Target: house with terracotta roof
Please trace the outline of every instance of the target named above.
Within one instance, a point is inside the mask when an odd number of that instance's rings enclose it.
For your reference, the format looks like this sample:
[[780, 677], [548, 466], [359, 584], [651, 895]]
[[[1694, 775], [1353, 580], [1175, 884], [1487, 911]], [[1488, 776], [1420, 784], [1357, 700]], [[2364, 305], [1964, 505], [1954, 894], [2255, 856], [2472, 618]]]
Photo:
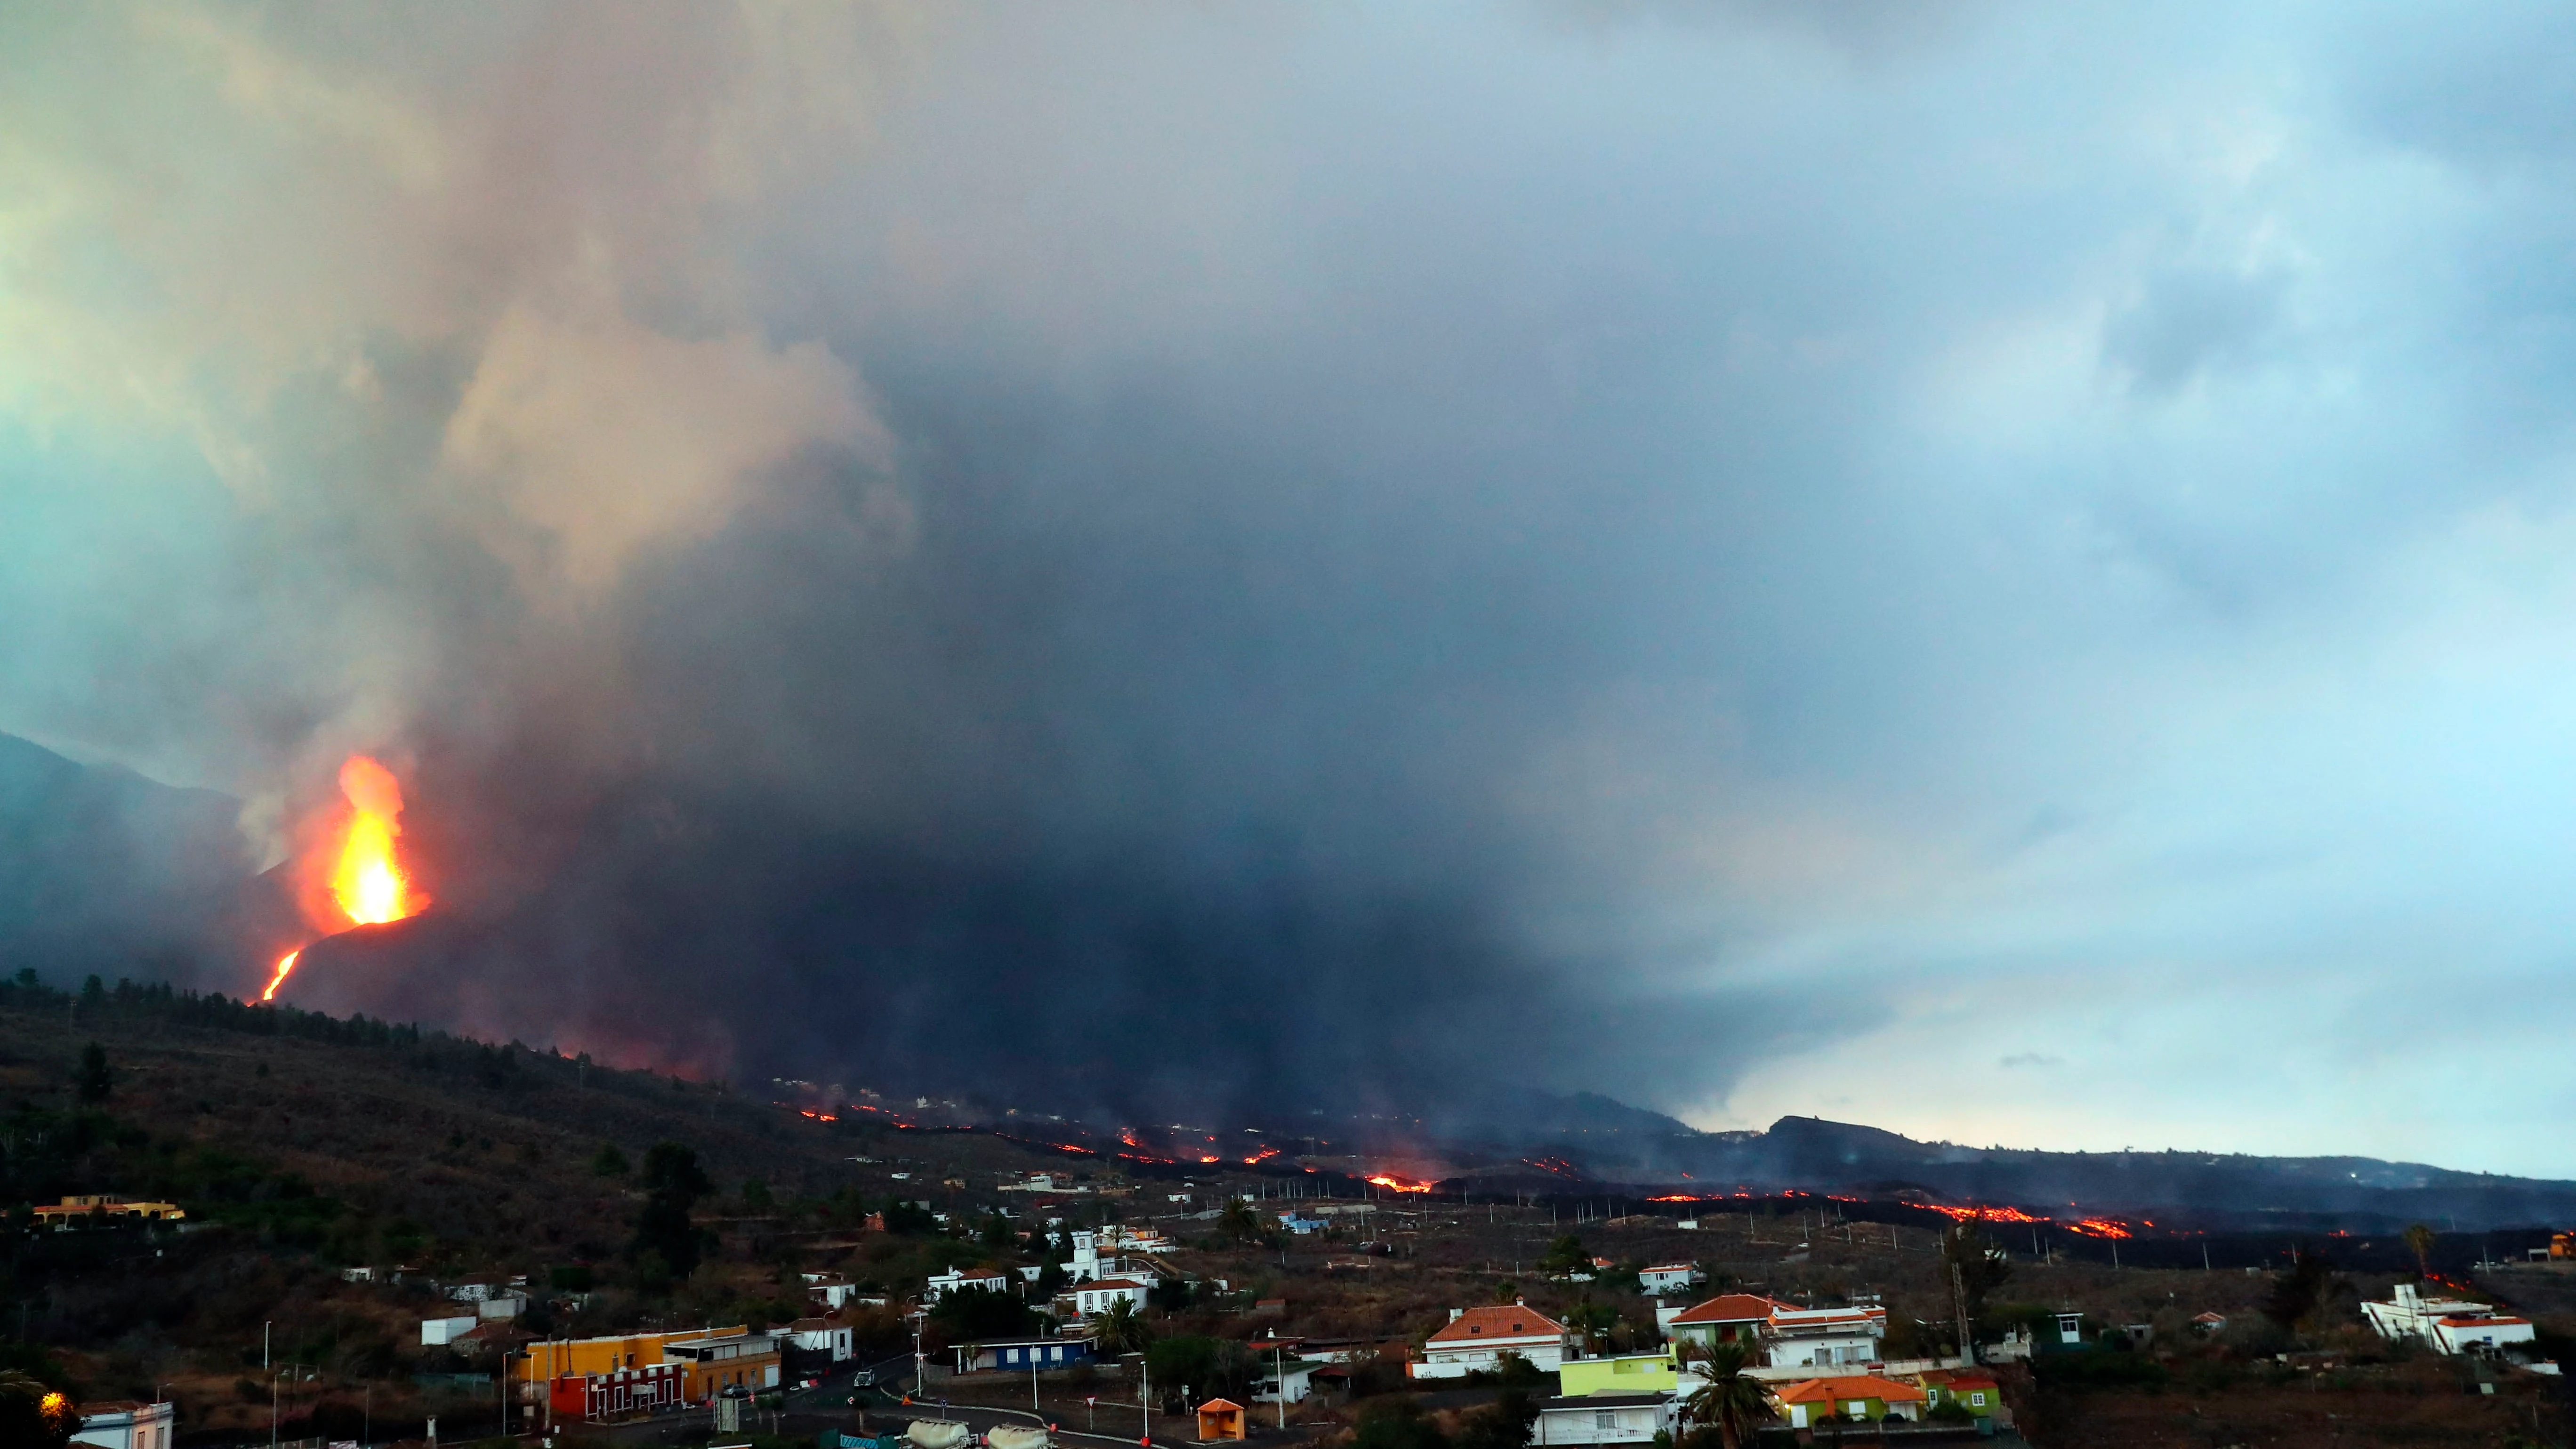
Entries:
[[929, 1299], [935, 1302], [950, 1292], [971, 1288], [992, 1292], [1006, 1292], [1011, 1276], [1000, 1267], [987, 1264], [968, 1268], [951, 1268], [948, 1272], [931, 1275], [926, 1279], [925, 1292]]
[[1146, 1279], [1121, 1276], [1111, 1276], [1080, 1284], [1058, 1295], [1056, 1301], [1060, 1306], [1070, 1302], [1072, 1316], [1085, 1318], [1110, 1312], [1114, 1304], [1124, 1301], [1140, 1314], [1145, 1309], [1151, 1285]]
[[1659, 1326], [1674, 1341], [1693, 1341], [1709, 1347], [1722, 1342], [1740, 1342], [1752, 1347], [1766, 1335], [1774, 1311], [1789, 1307], [1759, 1295], [1745, 1294], [1723, 1294], [1668, 1316], [1658, 1312]]
[[2415, 1340], [2446, 1354], [2497, 1354], [2511, 1345], [2530, 1344], [2536, 1337], [2530, 1320], [2500, 1313], [2494, 1305], [2467, 1300], [2423, 1297], [2417, 1284], [2398, 1284], [2389, 1302], [2365, 1302], [2362, 1306], [2366, 1318], [2383, 1337], [2393, 1340]]
[[1847, 1375], [1805, 1380], [1774, 1389], [1772, 1397], [1777, 1410], [1793, 1429], [1809, 1428], [1832, 1416], [1846, 1421], [1917, 1420], [1925, 1414], [1930, 1395], [1914, 1385], [1869, 1375]]
[[175, 1438], [175, 1405], [170, 1402], [145, 1403], [126, 1399], [83, 1405], [81, 1425], [70, 1435], [70, 1443], [94, 1446], [98, 1449], [169, 1449]]
[[1975, 1418], [1991, 1418], [2002, 1402], [1999, 1381], [1981, 1370], [1930, 1370], [1915, 1376], [1927, 1396], [1926, 1411], [1946, 1403], [1954, 1404]]
[[1407, 1366], [1414, 1379], [1457, 1378], [1473, 1372], [1497, 1370], [1506, 1354], [1517, 1355], [1542, 1372], [1559, 1371], [1570, 1351], [1570, 1334], [1564, 1325], [1519, 1302], [1509, 1305], [1491, 1305], [1451, 1311], [1450, 1321], [1427, 1338], [1419, 1358]]

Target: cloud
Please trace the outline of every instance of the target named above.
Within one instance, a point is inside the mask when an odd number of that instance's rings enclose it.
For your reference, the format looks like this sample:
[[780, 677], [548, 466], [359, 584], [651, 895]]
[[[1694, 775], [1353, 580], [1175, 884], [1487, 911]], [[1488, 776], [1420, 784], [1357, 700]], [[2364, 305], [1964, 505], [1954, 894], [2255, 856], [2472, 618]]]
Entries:
[[884, 433], [860, 402], [858, 382], [848, 367], [811, 340], [777, 351], [747, 333], [699, 339], [669, 337], [615, 315], [572, 320], [538, 315], [522, 306], [497, 321], [446, 424], [442, 461], [499, 494], [506, 517], [537, 535], [538, 576], [591, 594], [612, 584], [638, 549], [701, 541], [722, 529], [760, 474], [810, 449], [839, 449], [883, 465]]
[[[896, 1061], [958, 1014], [990, 1013], [1055, 1089], [1098, 1080], [1101, 1042], [1143, 1042], [1187, 1094], [1422, 1093], [1501, 1075], [1628, 1093], [1717, 1125], [1812, 1109], [1827, 1078], [1857, 1114], [1934, 1137], [2452, 1150], [2548, 1168], [2538, 1137], [2492, 1108], [2576, 1091], [2536, 1043], [2505, 1053], [2444, 1003], [2524, 990], [2555, 962], [2567, 651], [2563, 138], [2538, 108], [2478, 79], [2496, 55], [2549, 55], [2542, 21], [2402, 10], [2327, 34], [2286, 12], [1759, 7], [1474, 13], [789, 10], [238, 11], [181, 4], [60, 12], [29, 24], [0, 62], [0, 614], [0, 727], [234, 793], [290, 824], [353, 749], [397, 764], [455, 975], [364, 980], [368, 1009], [469, 1010], [490, 1031], [588, 1033], [719, 1071]], [[2032, 1039], [2142, 1093], [2045, 1101], [1922, 1093], [1926, 1070], [1973, 1080]], [[2399, 1025], [2463, 1064], [2436, 1094], [2377, 1070]], [[2254, 1124], [2236, 1106], [2248, 1079], [2285, 1107]]]

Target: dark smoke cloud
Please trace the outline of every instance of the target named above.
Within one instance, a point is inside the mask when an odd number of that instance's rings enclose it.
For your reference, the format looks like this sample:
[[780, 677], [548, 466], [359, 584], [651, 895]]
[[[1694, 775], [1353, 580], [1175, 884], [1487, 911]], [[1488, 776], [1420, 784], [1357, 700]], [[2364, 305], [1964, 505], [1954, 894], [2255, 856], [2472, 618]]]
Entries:
[[[316, 953], [302, 998], [732, 1075], [935, 1081], [1074, 1103], [1394, 1103], [1509, 1084], [1600, 1088], [1726, 1126], [1812, 1112], [1963, 1140], [2369, 1152], [2563, 1173], [2513, 1111], [2576, 1091], [2561, 1043], [2576, 605], [2567, 491], [2569, 139], [2551, 103], [2552, 14], [1774, 4], [1319, 11], [1268, 7], [216, 7], [169, 0], [11, 16], [0, 79], [0, 730], [241, 800], [240, 837], [265, 865], [329, 801], [341, 758], [370, 751], [401, 773], [431, 916]], [[102, 942], [80, 919], [0, 880], [14, 941]], [[96, 859], [159, 861], [184, 896], [205, 874], [117, 824]], [[255, 987], [267, 963], [215, 955], [199, 984]], [[177, 959], [164, 916], [130, 950]]]

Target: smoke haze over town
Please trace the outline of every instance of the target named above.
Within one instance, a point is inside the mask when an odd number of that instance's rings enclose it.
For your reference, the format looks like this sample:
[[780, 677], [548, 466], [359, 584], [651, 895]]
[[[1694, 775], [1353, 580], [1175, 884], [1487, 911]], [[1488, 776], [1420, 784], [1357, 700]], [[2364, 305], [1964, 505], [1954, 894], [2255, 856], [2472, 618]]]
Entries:
[[2360, 1154], [2565, 1178], [2576, 1015], [2576, 533], [2565, 400], [2576, 372], [2566, 14], [2505, 6], [2464, 30], [2446, 8], [1526, 4], [1463, 9], [196, 5], [22, 11], [0, 31], [0, 730], [94, 768], [80, 819], [30, 811], [50, 764], [0, 740], [0, 944], [141, 952], [183, 986], [257, 996], [292, 936], [231, 894], [260, 872], [288, 900], [356, 755], [400, 779], [400, 846], [426, 910], [308, 950], [282, 998], [689, 1072], [969, 1090], [1053, 1110], [1392, 1111], [1594, 1090], [1717, 1130], [1803, 1113], [1981, 1146]]

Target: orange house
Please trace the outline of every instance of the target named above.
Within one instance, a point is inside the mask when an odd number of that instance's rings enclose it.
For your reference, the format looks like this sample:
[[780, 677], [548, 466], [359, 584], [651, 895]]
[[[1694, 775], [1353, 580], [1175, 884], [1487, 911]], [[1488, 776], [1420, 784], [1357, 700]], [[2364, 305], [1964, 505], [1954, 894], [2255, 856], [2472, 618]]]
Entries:
[[1198, 1440], [1202, 1442], [1221, 1440], [1242, 1440], [1246, 1438], [1245, 1411], [1241, 1405], [1218, 1397], [1198, 1406]]
[[687, 1402], [703, 1403], [734, 1387], [754, 1393], [780, 1387], [781, 1361], [777, 1336], [764, 1333], [735, 1333], [712, 1337], [674, 1340], [665, 1345], [665, 1361], [681, 1365], [685, 1374], [684, 1396]]
[[734, 1336], [747, 1333], [747, 1324], [666, 1332], [579, 1339], [538, 1340], [528, 1343], [515, 1365], [517, 1376], [527, 1382], [546, 1383], [567, 1376], [612, 1374], [620, 1370], [640, 1370], [664, 1362], [666, 1343]]

